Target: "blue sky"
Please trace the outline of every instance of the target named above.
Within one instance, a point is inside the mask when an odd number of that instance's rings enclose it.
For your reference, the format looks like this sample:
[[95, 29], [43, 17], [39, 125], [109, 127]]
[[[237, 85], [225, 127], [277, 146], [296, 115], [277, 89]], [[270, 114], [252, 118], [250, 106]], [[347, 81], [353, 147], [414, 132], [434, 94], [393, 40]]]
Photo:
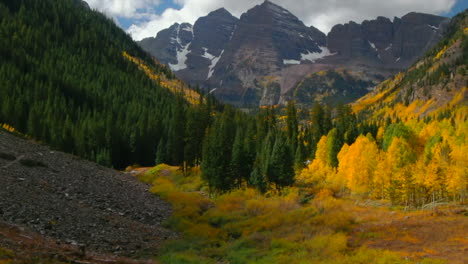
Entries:
[[[224, 7], [234, 15], [238, 17], [244, 12], [256, 5], [261, 3], [265, 0], [85, 0], [93, 7], [113, 17], [123, 29], [130, 33], [135, 40], [140, 40], [146, 37], [155, 36], [157, 32], [172, 25], [176, 22], [180, 23], [184, 22], [193, 23], [200, 17], [206, 15], [211, 11]], [[468, 0], [346, 0], [336, 0], [332, 1], [320, 0], [270, 0], [273, 2], [289, 10], [307, 25], [312, 25], [326, 33], [330, 30], [333, 25], [350, 21], [361, 22], [366, 19], [372, 19], [378, 16], [385, 16], [391, 18], [395, 16], [400, 17], [413, 11], [449, 16], [455, 15], [468, 7]]]
[[457, 1], [453, 8], [448, 12], [441, 15], [452, 17], [457, 14], [468, 8], [468, 0], [460, 0], [458, 1]]
[[[152, 5], [151, 7], [155, 12], [153, 13], [158, 14], [162, 14], [165, 10], [169, 8], [175, 9], [179, 10], [182, 6], [179, 4], [174, 3], [174, 1], [168, 0], [162, 0], [160, 4], [158, 5]], [[127, 29], [132, 25], [142, 21], [134, 18], [120, 17], [116, 16], [115, 18], [116, 18], [119, 24], [122, 28]], [[144, 12], [144, 10], [138, 9], [137, 8], [137, 12]]]

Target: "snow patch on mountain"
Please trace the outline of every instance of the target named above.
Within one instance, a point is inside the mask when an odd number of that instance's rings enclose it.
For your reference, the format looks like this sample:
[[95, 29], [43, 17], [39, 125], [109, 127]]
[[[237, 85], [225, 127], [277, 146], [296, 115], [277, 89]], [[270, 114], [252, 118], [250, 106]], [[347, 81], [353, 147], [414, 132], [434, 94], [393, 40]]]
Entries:
[[283, 62], [283, 64], [287, 65], [292, 64], [300, 64], [300, 61], [298, 60], [294, 60], [284, 59]]
[[186, 62], [187, 58], [187, 54], [188, 55], [190, 51], [188, 50], [189, 46], [189, 44], [187, 44], [183, 49], [179, 51], [178, 49], [177, 54], [177, 64], [173, 64], [169, 63], [171, 70], [176, 71], [182, 70], [187, 68]]
[[176, 38], [171, 38], [171, 44], [174, 40], [178, 45], [176, 59], [177, 57], [177, 64], [173, 64], [169, 63], [169, 68], [170, 66], [171, 70], [176, 71], [182, 70], [187, 68], [186, 62], [187, 58], [187, 56], [190, 52], [189, 47], [191, 43], [187, 43], [186, 45], [182, 45], [182, 42], [180, 38], [180, 30], [192, 32], [192, 36], [193, 34], [193, 29], [191, 26], [183, 27], [182, 29], [180, 24], [177, 29]]
[[322, 51], [320, 52], [312, 52], [308, 51], [308, 53], [305, 53], [301, 54], [301, 60], [308, 60], [314, 63], [316, 60], [329, 56], [337, 54], [335, 53], [331, 53], [329, 49], [326, 47], [320, 47], [318, 48]]
[[181, 30], [191, 32], [193, 36], [193, 27], [190, 25], [186, 25], [185, 27], [181, 28]]
[[211, 61], [211, 63], [209, 67], [208, 76], [207, 74], [207, 79], [210, 79], [212, 76], [213, 75], [215, 66], [216, 66], [224, 52], [224, 50], [223, 49], [218, 57], [217, 57], [209, 53], [208, 53], [206, 48], [203, 48], [205, 52], [203, 56]]
[[209, 49], [205, 48], [201, 48], [204, 50], [204, 54], [201, 56], [208, 59], [211, 61], [215, 58], [217, 57], [211, 54], [207, 51]]

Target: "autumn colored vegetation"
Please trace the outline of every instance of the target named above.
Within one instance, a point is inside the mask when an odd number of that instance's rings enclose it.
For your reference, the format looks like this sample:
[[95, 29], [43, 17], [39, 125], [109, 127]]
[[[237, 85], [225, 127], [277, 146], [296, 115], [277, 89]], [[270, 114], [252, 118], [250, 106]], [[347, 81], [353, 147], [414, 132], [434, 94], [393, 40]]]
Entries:
[[[361, 207], [352, 200], [336, 198], [331, 190], [323, 189], [316, 192], [308, 187], [285, 187], [279, 193], [275, 188], [264, 194], [252, 188], [243, 188], [215, 196], [209, 196], [209, 188], [200, 177], [200, 171], [196, 168], [184, 173], [179, 168], [161, 164], [138, 175], [139, 179], [153, 184], [151, 191], [173, 204], [174, 214], [165, 225], [180, 232], [183, 237], [167, 242], [158, 256], [160, 263], [317, 263], [447, 263], [442, 259], [430, 259], [423, 249], [415, 253], [391, 251], [362, 246], [369, 236], [383, 236], [382, 241], [400, 241], [406, 237], [393, 237], [389, 234], [376, 234], [372, 226], [364, 227], [372, 230], [364, 233], [355, 234], [356, 228], [371, 220], [366, 215], [378, 212], [388, 218], [393, 214], [389, 211], [381, 211], [376, 208]], [[456, 254], [463, 254], [463, 242], [455, 242]]]
[[[156, 63], [108, 18], [71, 0], [16, 0], [0, 2], [0, 122], [5, 130], [27, 134], [54, 147], [115, 168], [123, 168], [131, 164], [147, 165], [168, 164], [175, 166], [159, 165], [139, 175], [141, 180], [153, 184], [152, 191], [172, 203], [175, 213], [167, 225], [184, 234], [184, 239], [171, 242], [159, 258], [164, 263], [305, 263], [444, 263], [438, 260], [404, 259], [396, 253], [352, 246], [348, 243], [351, 230], [356, 223], [352, 201], [371, 199], [396, 208], [425, 209], [448, 203], [466, 205], [468, 185], [468, 111], [466, 89], [468, 46], [465, 12], [457, 17], [450, 28], [448, 37], [405, 73], [401, 73], [382, 83], [375, 91], [350, 106], [339, 105], [334, 108], [319, 104], [309, 108], [298, 108], [293, 101], [282, 107], [261, 107], [247, 113], [216, 101], [213, 97], [194, 91], [176, 79], [167, 68]], [[331, 74], [319, 73], [317, 78]]]

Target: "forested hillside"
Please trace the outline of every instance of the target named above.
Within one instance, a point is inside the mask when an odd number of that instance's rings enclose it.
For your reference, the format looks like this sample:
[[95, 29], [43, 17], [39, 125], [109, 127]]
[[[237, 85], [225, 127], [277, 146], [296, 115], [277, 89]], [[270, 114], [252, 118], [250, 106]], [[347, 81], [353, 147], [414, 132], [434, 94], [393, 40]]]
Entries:
[[[121, 168], [134, 163], [149, 165], [154, 163], [158, 143], [176, 144], [184, 140], [182, 135], [178, 135], [180, 122], [178, 113], [186, 111], [187, 101], [170, 91], [164, 83], [153, 81], [133, 62], [123, 56], [124, 52], [145, 62], [152, 72], [163, 76], [164, 81], [174, 79], [173, 74], [165, 67], [157, 64], [144, 52], [111, 20], [98, 12], [92, 11], [83, 1], [69, 0], [1, 0], [0, 6], [0, 123], [5, 123], [13, 127], [18, 131], [43, 141], [54, 147], [98, 162], [105, 165]], [[172, 157], [165, 160], [177, 164], [181, 162], [182, 157]]]
[[[339, 164], [334, 170], [324, 157], [317, 157], [308, 169], [301, 173], [300, 180], [304, 182], [318, 182], [338, 192], [380, 199], [390, 199], [393, 203], [414, 206], [422, 206], [430, 202], [444, 202], [448, 201], [465, 202], [468, 188], [468, 160], [465, 154], [468, 150], [468, 142], [466, 136], [468, 129], [468, 11], [465, 10], [454, 18], [448, 27], [446, 37], [406, 72], [401, 73], [379, 85], [376, 91], [364, 97], [353, 104], [353, 109], [360, 119], [366, 119], [379, 125], [377, 137], [362, 135], [352, 144], [345, 144], [337, 155]], [[330, 139], [322, 138], [323, 142], [317, 148], [325, 150], [325, 143]], [[322, 170], [326, 172], [319, 176], [313, 172]]]
[[[254, 119], [229, 123], [231, 119], [241, 120], [226, 112], [215, 122], [208, 135], [205, 146], [202, 165], [202, 175], [212, 188], [224, 191], [240, 186], [251, 185], [262, 191], [277, 189], [294, 184], [311, 190], [330, 189], [335, 195], [388, 200], [397, 205], [420, 207], [429, 203], [453, 201], [462, 203], [466, 201], [468, 178], [468, 160], [463, 153], [467, 153], [468, 110], [467, 101], [468, 29], [467, 10], [454, 18], [448, 28], [445, 38], [410, 69], [382, 83], [375, 92], [357, 101], [352, 107], [340, 106], [334, 109], [317, 105], [310, 110], [306, 109], [297, 110], [292, 102], [285, 109], [263, 107]], [[296, 174], [290, 169], [295, 163]]]

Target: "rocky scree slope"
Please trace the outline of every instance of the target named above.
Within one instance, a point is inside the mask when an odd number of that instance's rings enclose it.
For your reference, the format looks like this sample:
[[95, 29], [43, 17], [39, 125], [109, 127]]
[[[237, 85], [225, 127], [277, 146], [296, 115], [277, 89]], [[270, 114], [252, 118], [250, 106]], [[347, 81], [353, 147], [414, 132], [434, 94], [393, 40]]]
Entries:
[[[0, 222], [6, 223], [28, 228], [66, 244], [84, 247], [87, 251], [106, 252], [122, 255], [133, 255], [143, 251], [155, 254], [161, 242], [175, 235], [161, 226], [162, 222], [171, 215], [171, 207], [165, 202], [148, 192], [148, 185], [139, 182], [132, 176], [115, 171], [61, 152], [54, 151], [45, 146], [0, 131]], [[2, 243], [2, 236], [0, 236], [0, 246]]]

